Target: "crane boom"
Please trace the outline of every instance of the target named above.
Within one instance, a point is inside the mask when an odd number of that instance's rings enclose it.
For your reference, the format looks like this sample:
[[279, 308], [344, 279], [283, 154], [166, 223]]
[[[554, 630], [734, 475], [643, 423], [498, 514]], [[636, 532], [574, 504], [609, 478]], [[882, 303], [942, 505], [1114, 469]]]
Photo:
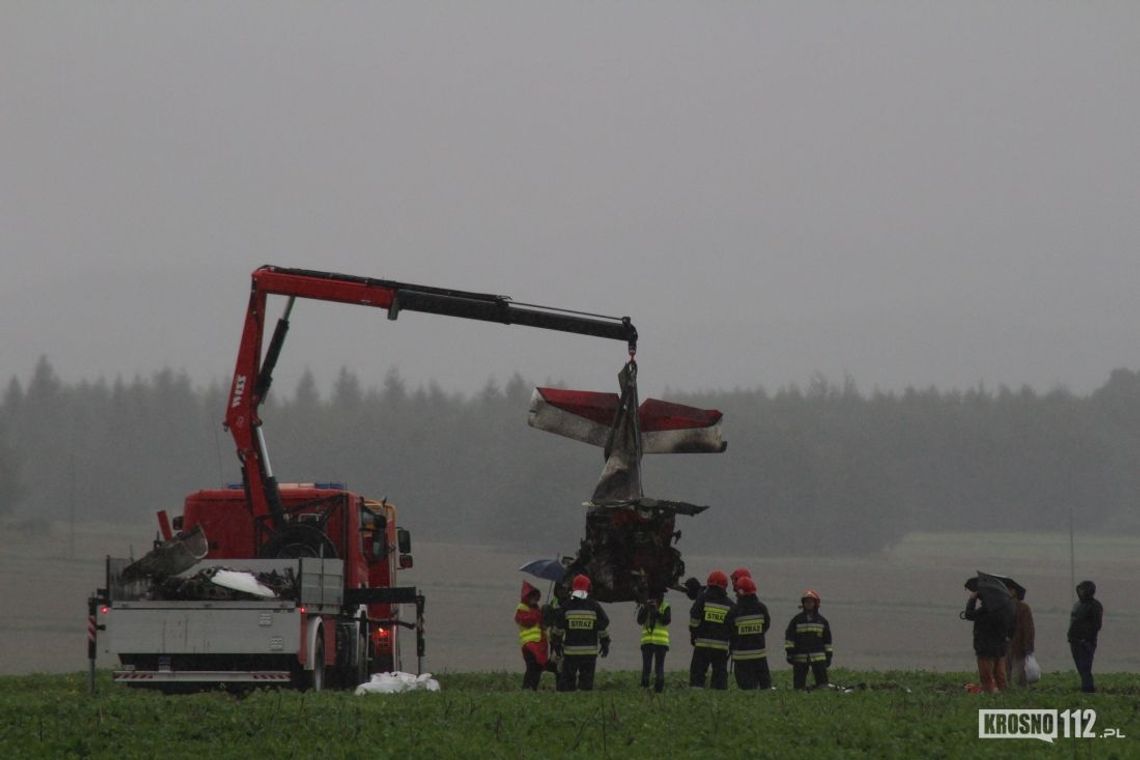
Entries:
[[[504, 296], [411, 284], [388, 280], [301, 269], [262, 266], [252, 273], [250, 295], [224, 423], [234, 440], [242, 470], [248, 508], [254, 517], [269, 515], [276, 529], [284, 525], [284, 513], [261, 431], [259, 410], [272, 382], [272, 375], [288, 329], [289, 315], [296, 297], [387, 309], [388, 319], [395, 320], [402, 311], [422, 312], [467, 319], [512, 324], [625, 341], [631, 356], [636, 352], [637, 332], [629, 317], [611, 317], [527, 304], [519, 304]], [[263, 359], [262, 354], [267, 299], [270, 294], [289, 297], [283, 318], [279, 319]]]

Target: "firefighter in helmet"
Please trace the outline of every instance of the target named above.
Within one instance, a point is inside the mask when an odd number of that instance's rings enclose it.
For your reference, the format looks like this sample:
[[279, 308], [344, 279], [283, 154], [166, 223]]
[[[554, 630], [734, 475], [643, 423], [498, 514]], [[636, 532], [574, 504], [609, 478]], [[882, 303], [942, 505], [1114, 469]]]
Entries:
[[730, 613], [735, 609], [735, 604], [727, 597], [728, 577], [722, 570], [715, 570], [708, 575], [705, 593], [699, 597], [691, 608], [689, 626], [693, 651], [690, 669], [690, 686], [704, 689], [706, 672], [711, 668], [711, 688], [720, 690], [727, 689], [727, 667], [731, 634], [728, 622]]
[[733, 592], [739, 595], [739, 584], [741, 579], [746, 578], [751, 578], [751, 574], [749, 569], [741, 567], [732, 571], [729, 576], [732, 586]]
[[557, 687], [559, 691], [592, 690], [598, 655], [608, 657], [610, 645], [607, 614], [598, 602], [589, 596], [592, 585], [588, 576], [580, 574], [573, 577], [570, 598], [558, 608], [551, 632], [551, 642], [556, 654], [561, 658], [561, 668]]
[[768, 608], [757, 597], [757, 588], [753, 578], [744, 575], [736, 583], [737, 604], [729, 619], [732, 636], [731, 643], [731, 654], [735, 679], [741, 690], [771, 689], [771, 678], [767, 658], [765, 635], [771, 624]]
[[514, 618], [519, 630], [519, 640], [526, 669], [523, 678], [522, 685], [524, 689], [537, 690], [542, 674], [548, 663], [548, 644], [546, 630], [543, 626], [542, 613], [539, 603], [541, 595], [540, 590], [523, 580], [520, 596], [520, 602], [517, 607]]
[[785, 632], [785, 646], [787, 662], [792, 665], [794, 689], [805, 689], [808, 669], [812, 670], [816, 688], [828, 685], [828, 669], [832, 660], [832, 637], [829, 623], [819, 612], [821, 597], [815, 589], [806, 589], [801, 598], [802, 611], [791, 619]]

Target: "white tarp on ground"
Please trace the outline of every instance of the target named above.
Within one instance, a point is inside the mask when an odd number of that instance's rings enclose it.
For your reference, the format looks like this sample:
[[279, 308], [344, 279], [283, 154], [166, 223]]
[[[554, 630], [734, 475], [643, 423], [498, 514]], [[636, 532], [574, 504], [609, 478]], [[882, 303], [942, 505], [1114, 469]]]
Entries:
[[437, 692], [441, 690], [438, 681], [432, 677], [430, 673], [425, 673], [418, 676], [403, 672], [387, 672], [374, 674], [369, 682], [359, 685], [355, 691], [355, 695], [372, 694], [387, 694], [421, 690]]

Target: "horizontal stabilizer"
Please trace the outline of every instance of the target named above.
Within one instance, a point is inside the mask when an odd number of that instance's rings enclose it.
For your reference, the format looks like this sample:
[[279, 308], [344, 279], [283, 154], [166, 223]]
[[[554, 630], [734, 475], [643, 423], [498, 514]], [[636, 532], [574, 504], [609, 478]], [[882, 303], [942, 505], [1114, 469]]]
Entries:
[[708, 505], [698, 505], [681, 501], [657, 499], [643, 496], [638, 499], [600, 502], [591, 500], [583, 505], [589, 510], [602, 509], [626, 509], [637, 510], [648, 513], [658, 512], [671, 513], [693, 516], [709, 509]]
[[[528, 417], [529, 426], [601, 447], [606, 446], [620, 403], [618, 394], [539, 387], [532, 394]], [[727, 443], [723, 440], [720, 424], [723, 413], [654, 399], [646, 399], [638, 408], [638, 421], [641, 432], [642, 453], [719, 453], [726, 449]]]

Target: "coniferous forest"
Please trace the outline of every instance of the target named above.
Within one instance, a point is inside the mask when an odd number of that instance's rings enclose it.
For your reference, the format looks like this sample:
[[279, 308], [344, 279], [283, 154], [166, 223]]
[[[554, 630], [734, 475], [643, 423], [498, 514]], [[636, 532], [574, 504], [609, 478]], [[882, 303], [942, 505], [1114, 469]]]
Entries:
[[[1140, 531], [1140, 372], [1118, 368], [1090, 395], [1022, 388], [861, 392], [850, 378], [838, 385], [818, 376], [802, 387], [667, 395], [668, 400], [722, 409], [729, 448], [724, 454], [646, 456], [643, 477], [647, 496], [680, 499], [712, 507], [699, 517], [679, 519], [683, 550], [763, 554], [819, 552], [856, 554], [881, 550], [912, 530], [1064, 531], [1072, 518], [1080, 531]], [[409, 388], [394, 369], [380, 384], [367, 384], [343, 369], [325, 398], [307, 373], [291, 394], [275, 387], [261, 413], [272, 466], [280, 481], [336, 481], [373, 498], [387, 497], [401, 508], [401, 523], [422, 540], [528, 547], [547, 556], [575, 550], [584, 520], [581, 504], [590, 495], [602, 465], [602, 450], [533, 430], [525, 423], [532, 384], [516, 375], [503, 385], [491, 381], [476, 395], [450, 395], [433, 386]], [[221, 424], [228, 387], [196, 387], [185, 374], [163, 369], [148, 378], [63, 384], [45, 358], [26, 382], [10, 379], [0, 404], [0, 514], [24, 520], [151, 521], [159, 508], [178, 514], [183, 497], [191, 491], [241, 481], [233, 445]]]

